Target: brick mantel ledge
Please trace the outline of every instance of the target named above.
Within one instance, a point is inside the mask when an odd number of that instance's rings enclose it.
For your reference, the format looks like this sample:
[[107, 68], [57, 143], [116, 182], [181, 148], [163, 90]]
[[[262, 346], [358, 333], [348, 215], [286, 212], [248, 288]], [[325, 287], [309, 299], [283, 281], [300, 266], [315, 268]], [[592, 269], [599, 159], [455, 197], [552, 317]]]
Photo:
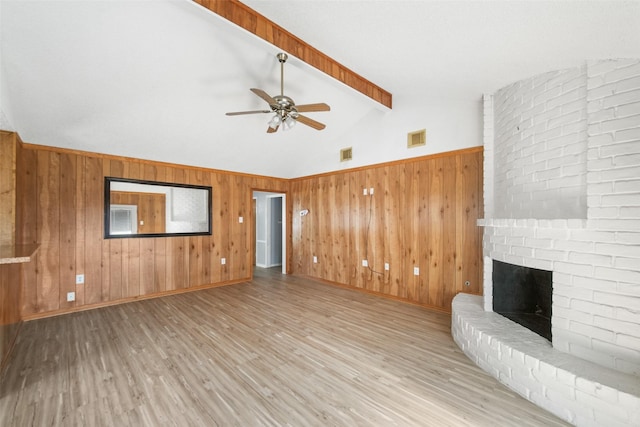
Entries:
[[501, 382], [530, 401], [568, 422], [578, 426], [640, 426], [640, 377], [619, 372], [554, 349], [548, 341], [520, 325], [494, 312], [485, 311], [482, 307], [482, 296], [460, 293], [454, 299], [452, 305], [452, 335], [455, 342], [472, 361]]

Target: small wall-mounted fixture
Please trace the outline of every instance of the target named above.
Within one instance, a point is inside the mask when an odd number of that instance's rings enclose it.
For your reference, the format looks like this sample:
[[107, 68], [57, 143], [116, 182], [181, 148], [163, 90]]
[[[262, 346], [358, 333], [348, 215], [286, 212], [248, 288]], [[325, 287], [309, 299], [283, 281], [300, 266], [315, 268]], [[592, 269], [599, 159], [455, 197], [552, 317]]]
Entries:
[[407, 138], [407, 147], [410, 148], [426, 145], [426, 129], [408, 133]]
[[309, 212], [309, 210], [308, 209], [304, 209], [300, 211], [299, 214], [302, 218], [302, 216], [306, 216]]
[[352, 151], [352, 147], [348, 147], [340, 150], [340, 162], [352, 160], [352, 155], [353, 155]]

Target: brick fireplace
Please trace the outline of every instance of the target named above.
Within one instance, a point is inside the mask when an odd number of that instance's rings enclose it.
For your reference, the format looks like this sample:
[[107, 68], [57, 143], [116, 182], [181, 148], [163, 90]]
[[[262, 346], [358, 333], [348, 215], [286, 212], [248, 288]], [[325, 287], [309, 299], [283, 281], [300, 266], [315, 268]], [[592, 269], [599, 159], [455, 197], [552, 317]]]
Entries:
[[[484, 369], [524, 396], [575, 425], [640, 425], [640, 59], [627, 60], [590, 61], [576, 68], [552, 72], [514, 83], [485, 98], [485, 182], [485, 218], [477, 222], [484, 228], [484, 295], [480, 301], [463, 294], [454, 300], [452, 334], [462, 349]], [[493, 314], [493, 261], [553, 272], [551, 344], [519, 330], [521, 326]]]

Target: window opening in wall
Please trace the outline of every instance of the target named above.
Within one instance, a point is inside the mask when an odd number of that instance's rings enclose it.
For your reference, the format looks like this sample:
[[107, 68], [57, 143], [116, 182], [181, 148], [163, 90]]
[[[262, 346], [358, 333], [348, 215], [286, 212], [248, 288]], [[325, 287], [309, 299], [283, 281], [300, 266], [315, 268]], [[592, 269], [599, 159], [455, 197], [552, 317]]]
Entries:
[[111, 205], [110, 207], [110, 228], [111, 234], [118, 235], [122, 235], [137, 234], [137, 205]]

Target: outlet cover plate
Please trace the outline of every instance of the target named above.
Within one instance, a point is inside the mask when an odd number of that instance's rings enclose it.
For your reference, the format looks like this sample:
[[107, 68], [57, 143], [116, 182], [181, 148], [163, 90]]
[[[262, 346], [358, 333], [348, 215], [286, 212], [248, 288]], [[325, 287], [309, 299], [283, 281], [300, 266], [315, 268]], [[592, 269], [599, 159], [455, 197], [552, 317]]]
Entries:
[[67, 302], [71, 302], [75, 301], [75, 292], [67, 292]]
[[76, 284], [84, 284], [85, 278], [84, 279], [84, 274], [77, 274], [76, 277]]

